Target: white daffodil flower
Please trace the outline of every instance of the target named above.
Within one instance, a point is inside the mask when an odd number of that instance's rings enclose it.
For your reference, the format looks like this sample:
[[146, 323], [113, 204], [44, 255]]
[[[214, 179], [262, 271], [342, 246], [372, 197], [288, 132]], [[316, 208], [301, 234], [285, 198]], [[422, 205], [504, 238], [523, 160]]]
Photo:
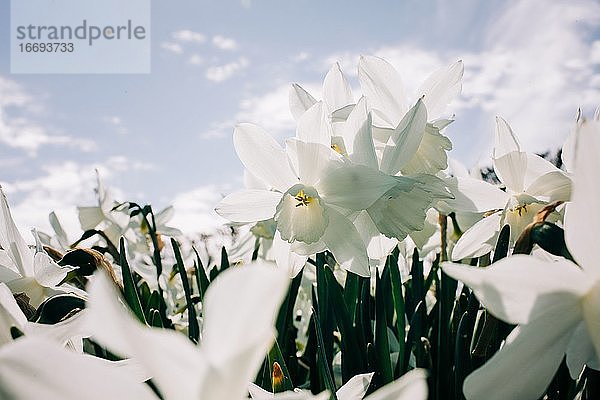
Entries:
[[105, 189], [100, 177], [99, 172], [96, 170], [97, 183], [96, 194], [98, 198], [98, 206], [77, 206], [79, 220], [82, 230], [86, 231], [92, 229], [97, 229], [102, 230], [114, 245], [118, 246], [120, 236], [125, 235], [129, 225], [129, 215], [121, 209], [113, 210], [113, 208], [119, 204], [112, 198], [108, 189]]
[[60, 251], [66, 251], [70, 250], [70, 244], [73, 243], [69, 239], [67, 234], [54, 211], [49, 214], [49, 221], [52, 228], [54, 232], [54, 235], [50, 235], [39, 231], [38, 232], [39, 237], [43, 244], [51, 247]]
[[219, 214], [232, 221], [244, 223], [275, 219], [277, 231], [283, 240], [291, 244], [291, 251], [301, 255], [308, 255], [328, 249], [343, 268], [362, 276], [370, 276], [366, 248], [356, 228], [346, 216], [369, 207], [386, 192], [397, 184], [396, 179], [371, 168], [345, 163], [330, 147], [317, 143], [308, 143], [294, 139], [287, 139], [285, 152], [275, 140], [259, 127], [251, 124], [240, 124], [234, 132], [234, 142], [237, 154], [248, 171], [266, 184], [271, 190], [246, 190], [232, 194], [223, 199], [216, 209]]
[[0, 283], [0, 347], [8, 343], [12, 342], [11, 328], [14, 327], [27, 336], [41, 336], [47, 339], [53, 340], [62, 345], [71, 339], [89, 337], [85, 322], [86, 310], [82, 310], [69, 318], [55, 324], [41, 324], [28, 321], [26, 317], [19, 307], [10, 290], [5, 284]]
[[[320, 143], [331, 148], [352, 162], [379, 170], [389, 175], [406, 175], [397, 178], [397, 185], [382, 196], [369, 208], [355, 216], [353, 220], [365, 243], [372, 266], [381, 264], [397, 243], [408, 235], [415, 234], [415, 242], [427, 242], [417, 237], [424, 230], [427, 211], [437, 199], [453, 197], [445, 190], [444, 183], [435, 177], [420, 172], [434, 173], [445, 167], [446, 151], [452, 146], [428, 147], [431, 138], [436, 136], [446, 122], [440, 122], [438, 128], [427, 122], [427, 111], [424, 100], [418, 100], [415, 106], [407, 111], [402, 107], [401, 119], [390, 124], [394, 128], [382, 128], [373, 124], [371, 116], [378, 113], [371, 104], [387, 104], [389, 95], [384, 79], [379, 79], [378, 71], [394, 69], [389, 64], [378, 58], [362, 58], [362, 69], [368, 76], [363, 77], [365, 92], [370, 94], [371, 98], [362, 97], [356, 105], [346, 105], [353, 100], [348, 85], [337, 63], [331, 68], [324, 81], [324, 102], [318, 102], [299, 86], [294, 85], [290, 93], [290, 108], [298, 120], [297, 137], [303, 141]], [[462, 73], [462, 64], [458, 63], [448, 70], [435, 73], [422, 90], [429, 95], [429, 104], [439, 114], [454, 92], [459, 92]], [[372, 137], [385, 136], [376, 148]], [[441, 98], [441, 104], [430, 99], [433, 95]], [[419, 152], [422, 147], [431, 153]], [[371, 105], [372, 112], [368, 112], [367, 103]], [[399, 106], [399, 99], [395, 98], [394, 103]], [[338, 99], [332, 108], [333, 99]]]
[[[323, 84], [323, 101], [327, 114], [332, 122], [344, 121], [352, 110], [355, 103], [351, 88], [342, 71], [340, 65], [336, 62], [330, 69], [326, 75]], [[318, 102], [314, 97], [298, 84], [292, 84], [289, 94], [289, 102], [290, 110], [295, 119], [299, 121], [302, 115]]]
[[[365, 96], [361, 97], [358, 102], [343, 119], [330, 115], [331, 108], [325, 102], [316, 102], [298, 118], [297, 138], [306, 142], [320, 143], [329, 147], [350, 162], [393, 176], [396, 180], [396, 184], [368, 208], [351, 218], [358, 230], [367, 248], [368, 255], [372, 265], [380, 265], [395, 246], [409, 234], [423, 230], [426, 212], [437, 199], [451, 197], [444, 189], [443, 182], [430, 175], [398, 176], [402, 167], [410, 161], [417, 150], [427, 123], [427, 113], [424, 103], [420, 100], [405, 116], [378, 157], [373, 141], [373, 125]], [[340, 95], [331, 97], [347, 99], [337, 104], [345, 104], [351, 99], [344, 88], [349, 87], [338, 65], [334, 65], [325, 78], [324, 88], [337, 88]], [[297, 94], [298, 88], [291, 92]]]
[[[464, 384], [464, 392], [467, 399], [538, 399], [548, 387], [566, 352], [566, 360], [572, 379], [579, 377], [584, 365], [596, 369], [600, 368], [600, 272], [597, 259], [597, 230], [600, 225], [600, 214], [594, 211], [600, 206], [600, 192], [597, 183], [597, 172], [600, 168], [600, 121], [582, 124], [579, 130], [575, 156], [576, 167], [573, 178], [572, 203], [568, 204], [565, 219], [565, 240], [578, 265], [566, 260], [556, 261], [540, 260], [534, 256], [520, 255], [511, 256], [486, 268], [480, 268], [448, 263], [443, 265], [443, 270], [452, 277], [463, 282], [472, 289], [479, 300], [493, 315], [509, 323], [518, 325], [508, 337], [504, 346], [483, 366], [467, 377]], [[509, 384], [498, 385], [498, 381]]]
[[149, 386], [143, 383], [129, 364], [121, 362], [112, 362], [92, 356], [83, 355], [70, 351], [53, 341], [40, 337], [24, 336], [0, 348], [0, 396], [7, 399], [24, 400], [42, 397], [49, 400], [76, 399], [102, 400], [109, 399], [123, 399], [156, 400], [156, 396]]
[[511, 244], [515, 241], [527, 225], [532, 222], [537, 212], [550, 202], [558, 200], [565, 201], [570, 199], [571, 180], [567, 174], [539, 156], [522, 151], [519, 142], [508, 124], [504, 119], [496, 117], [496, 135], [493, 157], [494, 170], [505, 189], [484, 190], [488, 199], [487, 203], [490, 207], [490, 214], [475, 224], [462, 235], [453, 250], [452, 255], [452, 260], [459, 260], [465, 258], [482, 256], [492, 250], [498, 233], [504, 224], [509, 224], [511, 228]]
[[13, 293], [25, 292], [29, 298], [31, 305], [37, 308], [42, 301], [55, 294], [77, 290], [67, 285], [59, 287], [57, 286], [72, 268], [60, 266], [54, 262], [50, 256], [44, 252], [39, 243], [34, 250], [30, 249], [18, 230], [12, 217], [5, 194], [0, 187], [0, 281], [6, 284]]
[[[340, 400], [385, 400], [423, 400], [427, 399], [428, 393], [428, 387], [426, 379], [427, 375], [424, 370], [418, 369], [410, 371], [395, 381], [390, 383], [379, 389], [365, 398], [373, 373], [357, 375], [352, 378], [345, 384], [336, 391], [336, 398]], [[254, 384], [250, 384], [249, 391], [252, 399], [257, 400], [267, 400], [271, 399], [282, 400], [323, 400], [329, 398], [329, 392], [323, 392], [317, 395], [313, 395], [308, 391], [297, 390], [274, 394], [265, 390]]]
[[241, 399], [245, 397], [248, 383], [253, 379], [274, 339], [274, 321], [287, 290], [288, 277], [283, 270], [267, 265], [250, 265], [243, 267], [232, 268], [224, 272], [212, 283], [204, 298], [203, 311], [204, 318], [202, 340], [197, 347], [181, 334], [161, 329], [156, 329], [143, 326], [124, 310], [116, 300], [115, 292], [110, 281], [103, 274], [93, 280], [89, 289], [90, 328], [93, 334], [93, 338], [118, 354], [135, 359], [152, 377], [157, 386], [166, 399]]
[[401, 123], [409, 111], [409, 104], [413, 104], [417, 99], [421, 99], [427, 110], [429, 121], [421, 131], [413, 133], [405, 138], [404, 146], [411, 149], [412, 157], [403, 166], [401, 171], [405, 175], [410, 175], [418, 173], [430, 173], [434, 174], [447, 167], [447, 158], [446, 151], [451, 149], [452, 145], [448, 138], [440, 134], [441, 130], [449, 124], [451, 120], [441, 118], [447, 106], [462, 90], [463, 63], [459, 61], [447, 67], [434, 72], [423, 84], [418, 90], [414, 100], [408, 102], [400, 76], [391, 64], [380, 58], [372, 56], [362, 56], [359, 62], [358, 75], [362, 91], [373, 114], [373, 135], [378, 151], [382, 151], [387, 146], [391, 136], [399, 133], [404, 127]]
[[[585, 119], [582, 115], [582, 111], [580, 108], [577, 112], [575, 122], [571, 131], [565, 140], [561, 150], [561, 159], [566, 171], [570, 172], [574, 172], [575, 160], [575, 151], [577, 139], [577, 133]], [[600, 121], [600, 105], [596, 109], [592, 118], [595, 121]]]

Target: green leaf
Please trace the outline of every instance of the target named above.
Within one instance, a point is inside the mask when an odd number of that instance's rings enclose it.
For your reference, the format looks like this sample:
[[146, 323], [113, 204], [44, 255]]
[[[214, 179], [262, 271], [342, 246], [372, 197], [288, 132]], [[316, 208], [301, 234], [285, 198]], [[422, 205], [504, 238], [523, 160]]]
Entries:
[[351, 321], [354, 322], [354, 318], [358, 302], [358, 299], [360, 291], [360, 277], [354, 273], [348, 272], [346, 278], [346, 280], [343, 294], [347, 309], [351, 317]]
[[[398, 361], [398, 365], [401, 366], [405, 351], [406, 343], [406, 328], [405, 307], [402, 282], [399, 268], [398, 267], [398, 260], [394, 254], [391, 254], [386, 260], [390, 274], [394, 307], [396, 315], [396, 326], [398, 333], [399, 350]], [[398, 378], [406, 372], [397, 366], [394, 370], [399, 371], [394, 378]]]
[[230, 267], [230, 265], [227, 252], [224, 246], [223, 246], [221, 250], [221, 264], [219, 272], [223, 272], [224, 271]]
[[210, 282], [206, 274], [206, 270], [205, 269], [198, 253], [195, 247], [192, 247], [193, 251], [195, 252], [196, 258], [195, 272], [196, 282], [199, 289], [199, 295], [201, 300], [202, 300], [209, 286]]
[[538, 245], [543, 249], [551, 254], [563, 257], [574, 262], [574, 260], [566, 245], [564, 231], [562, 228], [554, 224], [545, 221], [534, 225], [531, 231], [531, 236], [532, 242]]
[[121, 236], [120, 243], [120, 263], [122, 268], [124, 297], [127, 304], [141, 323], [146, 324], [144, 313], [142, 309], [140, 301], [130, 268], [126, 258], [124, 238]]
[[161, 328], [163, 328], [163, 326], [160, 314], [158, 310], [154, 309], [151, 309], [149, 315], [150, 313], [150, 319], [149, 317], [150, 325], [151, 326]]
[[326, 263], [326, 258], [325, 253], [317, 253], [316, 258], [317, 292], [319, 308], [320, 329], [323, 338], [324, 348], [328, 363], [331, 364], [333, 360], [333, 344], [335, 324], [333, 317], [333, 312], [326, 280], [325, 279], [326, 270], [330, 268]]
[[[329, 268], [324, 268], [324, 279], [332, 308], [341, 336], [342, 366], [342, 381], [346, 382], [355, 375], [366, 372], [367, 367], [364, 357], [365, 345], [360, 342], [357, 332], [352, 323], [352, 317], [347, 308], [342, 290], [333, 273]], [[348, 272], [348, 276], [353, 275]]]
[[408, 370], [411, 351], [414, 349], [417, 367], [421, 367], [426, 364], [423, 358], [423, 351], [421, 339], [424, 333], [423, 328], [423, 321], [426, 310], [426, 306], [424, 301], [420, 301], [416, 306], [413, 314], [410, 320], [409, 329], [407, 336], [407, 342], [408, 346], [405, 353], [402, 366], [402, 370]]
[[149, 321], [151, 316], [151, 312], [153, 309], [156, 310], [160, 310], [160, 294], [157, 290], [153, 290], [148, 300], [148, 302], [145, 308], [145, 315], [147, 316], [147, 320]]
[[215, 280], [219, 273], [219, 269], [215, 266], [213, 266], [213, 267], [209, 272], [209, 277], [211, 282]]
[[317, 303], [313, 309], [314, 325], [316, 333], [317, 343], [317, 363], [320, 373], [324, 380], [326, 389], [330, 392], [330, 399], [337, 400], [336, 392], [336, 388], [331, 369], [331, 365], [328, 363], [324, 345], [323, 335], [321, 329], [321, 324], [319, 318], [318, 305]]
[[24, 333], [19, 329], [15, 326], [11, 326], [10, 330], [11, 338], [14, 340], [19, 338], [20, 337], [24, 336]]
[[377, 367], [376, 374], [378, 377], [378, 383], [380, 387], [385, 385], [393, 380], [393, 375], [391, 363], [389, 347], [386, 308], [384, 293], [384, 286], [378, 274], [376, 276], [376, 298], [375, 303], [376, 307], [375, 314], [375, 343], [376, 363]]
[[195, 306], [192, 300], [192, 295], [185, 267], [182, 258], [179, 245], [175, 239], [171, 237], [171, 242], [175, 255], [178, 271], [182, 281], [187, 305], [188, 315], [188, 336], [194, 343], [198, 343], [200, 332], [197, 317]]
[[145, 311], [148, 309], [148, 305], [152, 292], [151, 292], [147, 282], [142, 280], [138, 288], [139, 296], [141, 305], [143, 310]]
[[507, 256], [509, 248], [510, 236], [510, 225], [507, 224], [503, 226], [500, 232], [497, 240], [493, 258], [493, 262], [496, 262], [503, 258]]

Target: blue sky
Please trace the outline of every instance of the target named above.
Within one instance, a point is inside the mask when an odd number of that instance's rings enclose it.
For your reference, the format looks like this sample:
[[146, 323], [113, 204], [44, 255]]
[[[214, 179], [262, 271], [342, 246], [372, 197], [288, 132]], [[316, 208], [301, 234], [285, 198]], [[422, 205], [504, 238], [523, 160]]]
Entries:
[[195, 1], [152, 1], [152, 74], [142, 75], [21, 75], [10, 73], [9, 46], [9, 0], [0, 0], [0, 113], [0, 180], [7, 193], [19, 226], [47, 228], [47, 214], [54, 209], [72, 232], [78, 233], [74, 206], [94, 204], [94, 168], [98, 168], [117, 198], [162, 206], [174, 203], [177, 215], [174, 223], [189, 231], [208, 229], [216, 223], [211, 211], [221, 196], [241, 186], [242, 167], [235, 155], [231, 139], [235, 122], [258, 122], [280, 139], [294, 134], [294, 122], [287, 108], [287, 90], [291, 82], [301, 83], [319, 98], [321, 81], [332, 62], [339, 61], [359, 94], [355, 66], [360, 54], [376, 54], [393, 62], [411, 92], [434, 70], [461, 59], [466, 63], [462, 96], [449, 106], [449, 114], [456, 113], [456, 122], [445, 131], [455, 144], [451, 155], [469, 166], [489, 163], [495, 114], [507, 119], [527, 150], [536, 151], [559, 147], [570, 130], [578, 107], [590, 115], [600, 100], [600, 5], [595, 1], [376, 1]]

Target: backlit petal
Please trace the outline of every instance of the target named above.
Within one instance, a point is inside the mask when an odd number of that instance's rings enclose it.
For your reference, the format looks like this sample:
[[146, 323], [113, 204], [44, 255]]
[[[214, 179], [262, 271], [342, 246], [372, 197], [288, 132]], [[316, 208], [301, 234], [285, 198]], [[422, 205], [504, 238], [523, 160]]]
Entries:
[[442, 266], [445, 272], [453, 278], [463, 282], [472, 289], [479, 300], [493, 315], [511, 324], [527, 323], [538, 315], [551, 312], [557, 308], [568, 309], [570, 313], [581, 318], [581, 310], [579, 299], [589, 287], [586, 277], [579, 268], [569, 261], [551, 262], [542, 261], [532, 256], [522, 255], [514, 255], [484, 268], [464, 265], [446, 263]]
[[281, 201], [282, 194], [278, 192], [263, 190], [243, 190], [226, 196], [217, 206], [214, 210], [221, 216], [235, 222], [255, 222], [269, 219], [274, 216], [277, 204]]
[[237, 125], [234, 132], [234, 145], [239, 158], [244, 165], [253, 175], [267, 183], [276, 190], [284, 191], [297, 182], [297, 178], [292, 171], [289, 165], [287, 155], [278, 143], [263, 129], [255, 125], [246, 123]]

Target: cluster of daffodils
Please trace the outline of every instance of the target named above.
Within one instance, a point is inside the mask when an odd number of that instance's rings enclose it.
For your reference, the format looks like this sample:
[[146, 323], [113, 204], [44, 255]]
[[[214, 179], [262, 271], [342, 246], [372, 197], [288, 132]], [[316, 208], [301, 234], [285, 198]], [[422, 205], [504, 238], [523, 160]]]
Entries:
[[494, 180], [484, 180], [480, 171], [467, 169], [447, 154], [453, 147], [443, 130], [454, 121], [445, 110], [462, 89], [463, 64], [459, 61], [432, 74], [413, 95], [405, 93], [399, 73], [385, 59], [362, 56], [358, 65], [359, 97], [336, 63], [325, 76], [321, 101], [297, 84], [290, 87], [289, 107], [297, 123], [295, 134], [282, 145], [265, 130], [250, 123], [239, 124], [233, 133], [235, 149], [244, 166], [245, 189], [222, 198], [215, 211], [232, 222], [224, 234], [190, 238], [168, 224], [175, 210], [170, 206], [155, 214], [151, 206], [116, 201], [97, 176], [98, 205], [77, 207], [82, 231], [77, 240], [65, 231], [55, 213], [50, 213], [51, 235], [37, 230], [25, 237], [16, 227], [5, 194], [0, 187], [0, 397], [14, 399], [46, 398], [51, 399], [310, 399], [369, 400], [466, 398], [470, 399], [591, 399], [600, 397], [600, 268], [596, 268], [598, 181], [600, 142], [600, 115], [587, 120], [580, 115], [562, 150], [559, 166], [525, 150], [505, 119], [497, 117], [492, 158]]
[[451, 149], [451, 142], [439, 132], [452, 121], [441, 117], [446, 105], [460, 92], [463, 66], [458, 62], [432, 75], [424, 84], [411, 104], [403, 91], [399, 75], [389, 63], [377, 57], [362, 57], [359, 63], [358, 74], [363, 95], [356, 101], [338, 63], [326, 75], [323, 86], [323, 100], [318, 101], [300, 86], [294, 84], [290, 91], [290, 109], [297, 121], [296, 136], [285, 140], [285, 148], [260, 127], [250, 124], [239, 124], [234, 131], [234, 148], [246, 169], [248, 188], [225, 197], [217, 207], [217, 213], [232, 221], [270, 227], [269, 236], [264, 235], [265, 239], [271, 240], [272, 256], [279, 266], [288, 270], [292, 277], [299, 273], [310, 255], [329, 250], [341, 268], [361, 276], [370, 276], [370, 267], [386, 258], [393, 247], [413, 233], [417, 235], [424, 229], [427, 212], [440, 201], [454, 199], [449, 185], [436, 174], [447, 168], [447, 150]]

